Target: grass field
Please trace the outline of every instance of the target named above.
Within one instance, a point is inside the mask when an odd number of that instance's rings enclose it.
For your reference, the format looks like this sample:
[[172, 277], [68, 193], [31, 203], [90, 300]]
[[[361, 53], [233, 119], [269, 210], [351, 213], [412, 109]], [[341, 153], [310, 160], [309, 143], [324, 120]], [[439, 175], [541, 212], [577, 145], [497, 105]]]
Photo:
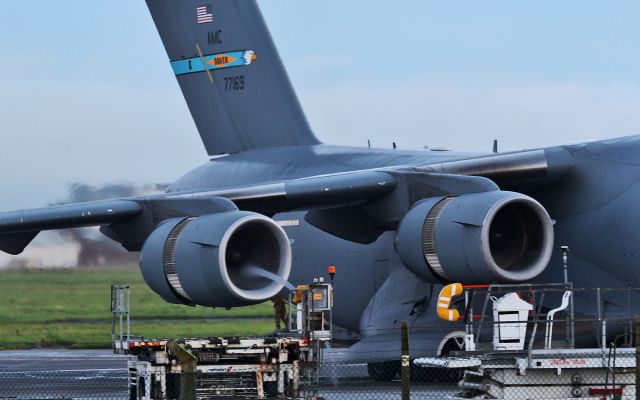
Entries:
[[60, 269], [56, 270], [12, 270], [0, 271], [0, 349], [26, 348], [40, 346], [63, 346], [73, 348], [110, 348], [111, 339], [110, 284], [130, 284], [131, 304], [132, 334], [148, 337], [212, 336], [265, 334], [273, 329], [273, 309], [270, 303], [229, 310], [168, 304], [149, 289], [136, 267], [111, 269], [89, 270]]

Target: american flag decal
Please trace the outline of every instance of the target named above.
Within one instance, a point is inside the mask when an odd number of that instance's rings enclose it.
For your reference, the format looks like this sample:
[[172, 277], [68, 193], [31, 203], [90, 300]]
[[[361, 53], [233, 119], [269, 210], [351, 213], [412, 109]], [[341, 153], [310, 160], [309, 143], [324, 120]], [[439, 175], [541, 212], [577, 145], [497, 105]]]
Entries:
[[196, 7], [197, 22], [198, 24], [209, 23], [213, 21], [212, 6], [210, 5], [202, 5], [204, 6], [200, 6]]

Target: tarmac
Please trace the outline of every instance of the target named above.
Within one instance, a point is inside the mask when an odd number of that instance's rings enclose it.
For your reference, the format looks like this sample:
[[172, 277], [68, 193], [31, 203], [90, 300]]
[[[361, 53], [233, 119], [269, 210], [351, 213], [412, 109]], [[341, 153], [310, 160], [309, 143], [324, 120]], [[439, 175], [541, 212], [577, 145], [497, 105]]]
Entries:
[[128, 399], [127, 376], [127, 357], [115, 355], [109, 350], [82, 350], [48, 349], [46, 350], [0, 351], [0, 398], [23, 399], [64, 399], [68, 398], [81, 399]]
[[0, 373], [6, 372], [25, 371], [52, 372], [64, 370], [126, 369], [127, 356], [113, 354], [112, 350], [79, 350], [57, 349], [32, 349], [34, 350], [0, 351]]
[[[34, 349], [35, 350], [0, 351], [0, 399], [59, 399], [63, 398], [86, 399], [129, 399], [127, 384], [127, 356], [113, 354], [111, 350]], [[330, 373], [321, 371], [326, 383], [320, 389], [320, 394], [326, 399], [399, 399], [399, 382], [382, 383], [372, 382], [367, 379], [367, 365], [362, 363], [345, 366]], [[441, 399], [456, 392], [455, 385], [431, 384], [412, 385], [411, 399]], [[331, 362], [333, 357], [339, 354], [328, 349], [325, 355], [325, 361]]]

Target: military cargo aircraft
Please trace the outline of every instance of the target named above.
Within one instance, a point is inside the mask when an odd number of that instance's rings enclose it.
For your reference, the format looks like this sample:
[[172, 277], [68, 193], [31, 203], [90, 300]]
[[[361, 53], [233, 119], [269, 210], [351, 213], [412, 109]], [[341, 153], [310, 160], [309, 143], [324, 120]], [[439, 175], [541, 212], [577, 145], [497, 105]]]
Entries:
[[131, 251], [140, 252], [140, 267], [147, 284], [168, 303], [214, 307], [239, 307], [263, 302], [285, 292], [284, 282], [301, 283], [325, 274], [329, 264], [337, 267], [334, 322], [343, 336], [355, 342], [347, 356], [382, 359], [396, 357], [400, 347], [398, 330], [402, 320], [409, 320], [413, 357], [441, 352], [462, 327], [437, 319], [435, 311], [437, 292], [448, 281], [469, 284], [536, 282], [562, 282], [561, 245], [570, 246], [572, 254], [571, 280], [576, 287], [596, 286], [623, 287], [638, 284], [640, 249], [640, 136], [517, 152], [480, 154], [343, 147], [320, 143], [308, 124], [255, 0], [147, 0], [148, 6], [206, 150], [212, 159], [176, 180], [164, 194], [106, 200], [0, 213], [0, 250], [17, 255], [43, 230], [99, 225], [101, 232]]

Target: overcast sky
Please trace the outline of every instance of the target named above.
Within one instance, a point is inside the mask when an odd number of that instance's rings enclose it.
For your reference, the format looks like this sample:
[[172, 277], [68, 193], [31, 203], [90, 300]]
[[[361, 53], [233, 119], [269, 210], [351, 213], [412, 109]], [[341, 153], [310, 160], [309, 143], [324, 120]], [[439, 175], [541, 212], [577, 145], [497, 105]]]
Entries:
[[[504, 151], [640, 133], [640, 1], [475, 1], [326, 1], [272, 0], [259, 2], [314, 130], [322, 141], [335, 144], [364, 145], [369, 138], [376, 147], [390, 147], [393, 140], [402, 148], [443, 146], [461, 150], [488, 151], [495, 137]], [[38, 206], [64, 198], [68, 184], [77, 181], [95, 184], [111, 182], [170, 182], [208, 159], [204, 151], [143, 0], [127, 0], [3, 0], [0, 15], [0, 183], [0, 206], [2, 210]]]

